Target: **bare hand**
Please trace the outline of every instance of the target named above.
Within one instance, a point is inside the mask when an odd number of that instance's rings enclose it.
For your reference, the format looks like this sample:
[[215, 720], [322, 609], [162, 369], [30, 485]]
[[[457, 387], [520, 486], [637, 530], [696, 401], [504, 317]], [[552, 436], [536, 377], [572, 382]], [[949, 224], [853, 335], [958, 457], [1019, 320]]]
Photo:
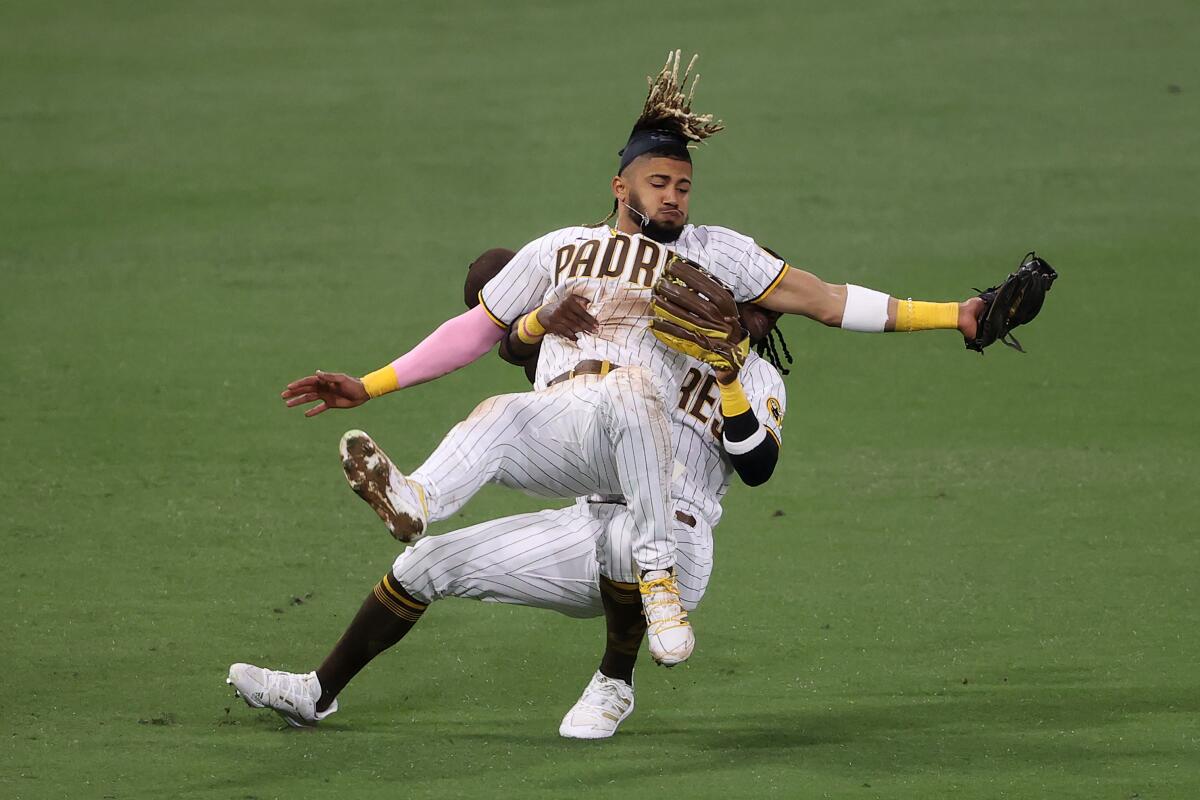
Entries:
[[983, 311], [986, 305], [983, 299], [979, 297], [973, 297], [959, 304], [958, 329], [967, 340], [974, 340], [977, 332], [977, 318]]
[[341, 373], [328, 373], [318, 370], [315, 374], [289, 383], [281, 395], [289, 408], [320, 400], [317, 405], [305, 411], [305, 417], [312, 417], [331, 408], [352, 408], [363, 404], [370, 398], [360, 379]]
[[714, 372], [717, 382], [722, 385], [728, 385], [739, 378], [740, 370], [730, 370], [714, 369]]
[[581, 333], [595, 333], [598, 329], [598, 322], [587, 310], [590, 301], [578, 295], [569, 295], [560, 301], [544, 306], [537, 311], [537, 319], [547, 332], [573, 340]]

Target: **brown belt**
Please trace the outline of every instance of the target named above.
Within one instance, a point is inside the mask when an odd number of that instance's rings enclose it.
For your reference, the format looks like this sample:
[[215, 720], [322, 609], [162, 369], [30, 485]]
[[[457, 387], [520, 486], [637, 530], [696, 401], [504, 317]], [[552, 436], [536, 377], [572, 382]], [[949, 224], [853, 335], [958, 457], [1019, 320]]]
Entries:
[[549, 387], [582, 375], [593, 375], [606, 376], [610, 371], [621, 367], [606, 360], [589, 359], [581, 361], [572, 369], [555, 377], [546, 384]]
[[[594, 504], [609, 504], [626, 505], [624, 498], [617, 495], [597, 495], [589, 498], [586, 502]], [[676, 510], [674, 513], [675, 519], [693, 528], [697, 525], [695, 517], [682, 511]]]

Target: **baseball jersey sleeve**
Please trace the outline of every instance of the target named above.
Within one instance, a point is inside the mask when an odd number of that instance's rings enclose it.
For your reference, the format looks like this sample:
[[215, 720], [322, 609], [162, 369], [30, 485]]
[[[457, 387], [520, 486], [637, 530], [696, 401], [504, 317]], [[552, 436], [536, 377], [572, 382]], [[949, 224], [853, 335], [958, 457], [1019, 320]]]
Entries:
[[786, 390], [781, 374], [765, 359], [754, 358], [743, 368], [740, 378], [752, 410], [759, 421], [775, 439], [778, 444], [782, 445], [782, 428], [784, 416], [786, 412]]
[[484, 286], [479, 295], [480, 303], [491, 318], [500, 326], [506, 328], [522, 315], [538, 307], [551, 284], [552, 268], [552, 246], [554, 234], [549, 234], [527, 244]]
[[789, 268], [785, 261], [762, 248], [751, 238], [730, 229], [706, 225], [708, 247], [714, 266], [719, 264], [721, 268], [716, 274], [734, 288], [735, 299], [739, 302], [757, 302], [764, 298], [779, 285]]

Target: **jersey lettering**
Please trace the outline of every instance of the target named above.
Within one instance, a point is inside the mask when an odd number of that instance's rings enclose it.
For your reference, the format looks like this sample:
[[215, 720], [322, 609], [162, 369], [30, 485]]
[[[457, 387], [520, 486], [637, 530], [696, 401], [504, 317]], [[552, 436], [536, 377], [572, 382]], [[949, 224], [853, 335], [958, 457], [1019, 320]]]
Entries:
[[555, 270], [556, 282], [560, 280], [563, 272], [572, 262], [576, 247], [574, 244], [568, 244], [558, 250], [556, 254], [556, 265]]
[[600, 244], [598, 240], [593, 239], [586, 242], [578, 248], [574, 263], [571, 268], [571, 277], [591, 277], [591, 271], [595, 260], [596, 254]]
[[694, 402], [688, 412], [692, 416], [701, 422], [707, 422], [712, 416], [715, 411], [719, 395], [715, 390], [716, 384], [716, 377], [710, 372], [698, 392]]
[[639, 239], [628, 282], [635, 283], [641, 282], [647, 288], [653, 285], [655, 267], [663, 256], [663, 248], [650, 240], [643, 238]]
[[606, 240], [602, 252], [600, 239], [591, 239], [580, 245], [567, 244], [557, 250], [555, 256], [555, 283], [560, 284], [565, 280], [579, 278], [621, 279], [648, 288], [652, 287], [658, 268], [665, 262], [668, 251], [656, 242], [639, 237], [635, 248], [632, 236], [622, 233], [615, 233]]
[[715, 392], [716, 380], [714, 373], [704, 373], [694, 367], [689, 369], [681, 382], [678, 409], [687, 413], [702, 423], [711, 422], [710, 428], [714, 436], [719, 439], [723, 430], [723, 417], [716, 413], [719, 394]]
[[[621, 274], [629, 249], [630, 237], [624, 234], [618, 234], [610, 237], [604, 251], [597, 277], [602, 278], [615, 278]], [[616, 255], [619, 249], [620, 255]]]
[[[680, 394], [676, 409], [686, 413], [703, 424], [707, 423], [712, 434], [717, 440], [723, 436], [724, 418], [719, 412], [719, 392], [715, 391], [717, 386], [715, 375], [710, 372], [704, 372], [692, 366], [685, 375], [680, 384]], [[765, 402], [766, 408], [778, 428], [782, 428], [784, 414], [780, 400], [770, 395]]]
[[692, 395], [701, 383], [703, 376], [699, 370], [695, 368], [690, 368], [681, 383], [681, 391], [678, 409], [685, 412], [692, 400]]

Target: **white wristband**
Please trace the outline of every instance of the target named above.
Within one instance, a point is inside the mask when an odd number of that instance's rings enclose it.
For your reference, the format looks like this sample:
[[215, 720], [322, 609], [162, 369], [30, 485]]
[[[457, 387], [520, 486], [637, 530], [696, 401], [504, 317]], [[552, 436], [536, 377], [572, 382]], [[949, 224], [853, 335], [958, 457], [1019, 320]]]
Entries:
[[841, 324], [843, 329], [865, 332], [884, 332], [887, 320], [890, 296], [884, 293], [847, 283], [847, 296]]
[[725, 451], [732, 455], [741, 455], [749, 452], [753, 450], [763, 442], [767, 435], [766, 428], [760, 423], [759, 427], [751, 436], [746, 439], [733, 442], [722, 436], [723, 444]]

